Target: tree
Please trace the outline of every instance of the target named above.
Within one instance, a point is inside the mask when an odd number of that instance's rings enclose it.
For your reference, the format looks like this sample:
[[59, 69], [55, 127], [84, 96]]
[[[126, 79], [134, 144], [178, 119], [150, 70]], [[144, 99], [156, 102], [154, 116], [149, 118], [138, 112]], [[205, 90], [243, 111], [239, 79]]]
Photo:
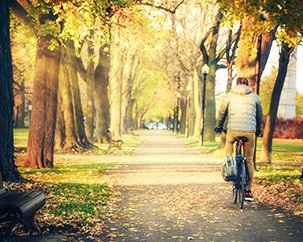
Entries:
[[10, 44], [10, 18], [9, 1], [5, 0], [0, 2], [0, 20], [1, 24], [0, 29], [0, 137], [1, 135], [0, 144], [0, 188], [3, 187], [2, 180], [7, 181], [20, 181], [21, 176], [15, 164], [14, 157], [13, 130], [13, 79], [12, 62]]
[[99, 57], [97, 66], [94, 72], [95, 89], [94, 90], [96, 112], [97, 116], [96, 121], [96, 136], [99, 142], [106, 143], [106, 131], [110, 126], [110, 107], [108, 89], [109, 76], [110, 56], [110, 44], [100, 47], [99, 52]]
[[271, 164], [272, 142], [275, 124], [276, 121], [280, 97], [287, 72], [288, 62], [289, 64], [290, 55], [294, 48], [287, 45], [283, 44], [281, 49], [279, 61], [279, 65], [278, 74], [275, 83], [273, 91], [271, 97], [269, 113], [266, 117], [266, 120], [264, 130], [261, 156], [261, 160]]
[[[271, 45], [272, 41], [275, 37], [281, 42], [281, 49], [279, 61], [279, 68], [277, 77], [271, 98], [270, 108], [264, 132], [261, 160], [271, 162], [272, 139], [277, 111], [278, 105], [288, 66], [289, 56], [293, 49], [299, 44], [302, 39], [303, 20], [302, 15], [303, 8], [299, 0], [295, 0], [290, 2], [282, 0], [280, 1], [272, 0], [264, 2], [254, 1], [239, 1], [236, 3], [233, 1], [227, 1], [217, 0], [224, 11], [229, 13], [230, 19], [238, 20], [242, 19], [242, 32], [240, 41], [239, 52], [243, 54], [237, 58], [237, 70], [239, 74], [250, 79], [250, 85], [258, 94], [259, 81], [268, 56], [268, 50]], [[263, 48], [257, 48], [258, 46]]]
[[[43, 26], [52, 26], [51, 23], [56, 26], [52, 29], [55, 33], [61, 28], [54, 23], [58, 16], [53, 14], [53, 9], [47, 6], [39, 5], [36, 5], [42, 9], [37, 22], [40, 28], [41, 35], [39, 35], [37, 46], [37, 53], [35, 74], [33, 92], [33, 100], [32, 98], [33, 107], [31, 119], [31, 125], [29, 133], [29, 137], [26, 162], [25, 163], [26, 166], [40, 168], [53, 167], [53, 160], [54, 142], [56, 119], [57, 103], [58, 78], [60, 59], [60, 46], [54, 46], [53, 51], [49, 49], [55, 37], [47, 32], [43, 32]], [[16, 1], [12, 1], [11, 6], [15, 15], [25, 24], [29, 25], [33, 18], [27, 11], [26, 8], [21, 5]], [[30, 2], [26, 2], [27, 7], [34, 7]], [[44, 67], [48, 65], [48, 69]]]
[[236, 2], [232, 1], [227, 1], [217, 0], [221, 10], [224, 14], [224, 22], [231, 26], [235, 22], [240, 22], [241, 28], [241, 33], [236, 62], [237, 76], [242, 77], [246, 77], [249, 81], [249, 86], [258, 94], [260, 79], [266, 64], [271, 48], [272, 42], [275, 37], [275, 33], [277, 29], [277, 25], [271, 22], [266, 13], [266, 17], [264, 14], [265, 9], [263, 4], [256, 0], [249, 1], [241, 0]]
[[36, 54], [36, 38], [32, 34], [30, 27], [27, 27], [20, 23], [17, 18], [12, 15], [11, 16], [10, 24], [11, 28], [11, 46], [13, 63], [14, 105], [14, 127], [24, 127], [30, 123], [28, 119], [30, 115], [28, 111], [28, 106], [30, 102], [31, 94], [31, 88], [33, 80], [33, 76], [35, 63], [35, 59], [33, 58]]
[[[215, 86], [215, 73], [218, 68], [218, 61], [220, 60], [220, 56], [217, 56], [217, 48], [219, 36], [219, 31], [221, 22], [223, 15], [219, 10], [212, 28], [208, 32], [202, 40], [200, 46], [201, 51], [203, 55], [203, 60], [209, 67], [209, 72], [206, 78], [206, 84], [204, 94], [206, 95], [205, 98], [205, 113], [203, 124], [204, 125], [205, 133], [200, 135], [205, 135], [205, 137], [200, 137], [206, 141], [214, 141], [215, 137], [213, 130], [213, 125], [216, 119], [215, 114], [216, 107], [215, 102], [215, 92], [214, 94]], [[208, 48], [205, 47], [205, 43], [208, 38], [210, 38]]]
[[279, 41], [281, 48], [280, 53], [278, 74], [275, 83], [271, 99], [269, 115], [266, 117], [266, 121], [264, 130], [262, 147], [261, 160], [268, 163], [271, 163], [272, 145], [272, 141], [278, 109], [278, 105], [283, 86], [287, 71], [290, 55], [294, 49], [298, 44], [302, 42], [303, 24], [303, 7], [299, 0], [295, 0], [291, 2], [282, 1], [278, 4], [275, 2], [269, 2], [266, 9], [270, 14], [270, 18], [274, 25], [279, 27], [276, 35]]
[[73, 41], [70, 40], [64, 43], [66, 47], [62, 49], [60, 69], [61, 69], [60, 82], [60, 87], [59, 91], [60, 95], [60, 99], [59, 114], [63, 116], [60, 119], [60, 139], [61, 148], [68, 149], [76, 149], [78, 148], [83, 149], [87, 148], [91, 145], [87, 140], [84, 128], [84, 119], [81, 102], [79, 86], [78, 79], [76, 64], [76, 59], [74, 45]]
[[[100, 8], [97, 8], [99, 5], [92, 5], [94, 9], [90, 9], [91, 5], [82, 2], [70, 1], [53, 1], [49, 2], [19, 1], [24, 5], [20, 5], [18, 1], [14, 0], [10, 2], [14, 13], [23, 23], [28, 24], [33, 20], [38, 38], [38, 44], [33, 93], [33, 107], [29, 137], [26, 165], [32, 167], [40, 168], [49, 167], [53, 167], [54, 137], [56, 122], [57, 104], [58, 78], [61, 50], [60, 42], [72, 39], [78, 48], [81, 41], [81, 34], [85, 27], [75, 28], [75, 24], [81, 20], [74, 14], [81, 12], [85, 14], [90, 13], [95, 16], [106, 16], [106, 10], [111, 8], [112, 3], [99, 2]], [[28, 12], [29, 9], [35, 9], [39, 11]], [[59, 16], [62, 21], [57, 21]]]
[[274, 87], [278, 71], [277, 68], [273, 67], [272, 68], [270, 74], [263, 77], [261, 81], [260, 90], [260, 102], [261, 100], [264, 115], [266, 115], [269, 113], [271, 96], [273, 91], [273, 87]]
[[303, 115], [303, 94], [297, 91], [296, 96], [296, 116], [298, 117], [302, 117]]

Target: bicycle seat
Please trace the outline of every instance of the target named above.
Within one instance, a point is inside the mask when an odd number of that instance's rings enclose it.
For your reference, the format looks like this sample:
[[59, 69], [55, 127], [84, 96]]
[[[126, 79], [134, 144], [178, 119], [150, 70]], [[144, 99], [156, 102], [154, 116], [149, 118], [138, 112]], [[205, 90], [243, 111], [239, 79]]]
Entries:
[[242, 141], [244, 143], [248, 141], [248, 138], [244, 136], [238, 136], [236, 139], [236, 141]]

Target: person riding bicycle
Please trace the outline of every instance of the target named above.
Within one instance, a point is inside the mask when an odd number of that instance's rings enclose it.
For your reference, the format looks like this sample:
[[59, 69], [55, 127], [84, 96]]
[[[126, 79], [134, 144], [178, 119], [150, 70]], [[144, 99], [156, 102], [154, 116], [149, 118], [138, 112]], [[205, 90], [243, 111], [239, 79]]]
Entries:
[[245, 200], [252, 201], [253, 197], [251, 191], [254, 169], [253, 159], [255, 148], [255, 140], [257, 136], [261, 134], [263, 116], [263, 112], [260, 100], [258, 95], [252, 91], [248, 84], [248, 80], [240, 76], [237, 80], [237, 85], [231, 89], [231, 91], [224, 97], [218, 113], [217, 124], [215, 130], [217, 133], [222, 131], [225, 120], [227, 120], [227, 132], [225, 150], [227, 156], [233, 154], [233, 147], [236, 137], [241, 136], [247, 137], [248, 139], [244, 146], [244, 155], [247, 161], [248, 171], [250, 176], [250, 180], [248, 184], [248, 189], [245, 195]]

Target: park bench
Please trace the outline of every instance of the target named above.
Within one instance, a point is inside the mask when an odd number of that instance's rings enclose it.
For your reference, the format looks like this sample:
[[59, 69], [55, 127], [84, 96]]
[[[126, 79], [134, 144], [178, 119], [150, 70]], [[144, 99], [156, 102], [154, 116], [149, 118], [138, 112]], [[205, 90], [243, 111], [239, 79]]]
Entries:
[[117, 140], [114, 140], [112, 136], [111, 132], [108, 128], [106, 132], [107, 136], [108, 137], [106, 137], [109, 144], [108, 149], [108, 150], [114, 147], [115, 147], [120, 150], [122, 149], [122, 144], [124, 143], [121, 139]]
[[131, 127], [130, 132], [132, 136], [132, 138], [138, 138], [141, 136], [139, 134], [135, 133], [133, 129]]
[[31, 229], [37, 232], [37, 229], [34, 224], [34, 218], [37, 211], [45, 205], [46, 199], [43, 193], [34, 190], [32, 191], [22, 192], [8, 191], [3, 187], [0, 191], [0, 222], [1, 226], [4, 230], [6, 238], [10, 237], [13, 229], [17, 224], [21, 224], [25, 225], [27, 229]]

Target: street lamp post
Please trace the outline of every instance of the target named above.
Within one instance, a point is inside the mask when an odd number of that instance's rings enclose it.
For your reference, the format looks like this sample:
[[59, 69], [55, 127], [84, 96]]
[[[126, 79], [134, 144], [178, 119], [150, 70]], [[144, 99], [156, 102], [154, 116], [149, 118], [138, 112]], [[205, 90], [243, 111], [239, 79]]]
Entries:
[[209, 70], [209, 68], [207, 64], [206, 64], [202, 66], [203, 82], [202, 99], [202, 126], [201, 130], [200, 143], [199, 141], [200, 146], [203, 146], [204, 144], [204, 137], [205, 119], [205, 106], [206, 88], [206, 78], [208, 74]]

